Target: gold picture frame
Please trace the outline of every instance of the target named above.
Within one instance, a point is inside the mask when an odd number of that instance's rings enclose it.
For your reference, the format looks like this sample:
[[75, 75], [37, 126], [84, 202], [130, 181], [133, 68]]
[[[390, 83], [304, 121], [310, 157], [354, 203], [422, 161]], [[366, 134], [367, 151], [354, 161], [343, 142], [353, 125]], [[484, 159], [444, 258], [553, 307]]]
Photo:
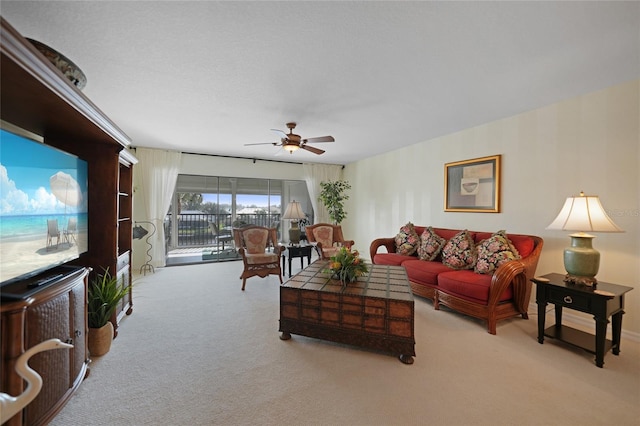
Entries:
[[501, 165], [501, 155], [496, 155], [462, 161], [446, 163], [444, 167], [444, 211], [449, 212], [469, 212], [500, 213], [500, 187]]

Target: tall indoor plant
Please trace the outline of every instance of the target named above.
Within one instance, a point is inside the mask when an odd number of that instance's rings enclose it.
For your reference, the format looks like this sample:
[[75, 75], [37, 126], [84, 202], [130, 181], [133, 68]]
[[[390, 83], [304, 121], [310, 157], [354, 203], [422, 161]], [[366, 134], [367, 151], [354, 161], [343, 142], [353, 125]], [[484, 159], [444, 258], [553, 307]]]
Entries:
[[352, 188], [348, 181], [338, 180], [336, 181], [324, 181], [320, 183], [321, 189], [319, 199], [327, 209], [331, 220], [334, 221], [334, 224], [338, 225], [346, 218], [347, 214], [344, 208], [344, 201], [349, 199], [349, 196], [345, 194], [346, 191]]
[[92, 356], [100, 356], [106, 354], [110, 349], [111, 343], [114, 333], [113, 325], [110, 320], [121, 300], [128, 294], [131, 289], [120, 283], [117, 276], [112, 276], [107, 267], [102, 274], [98, 274], [90, 280], [88, 290], [88, 303], [89, 351]]

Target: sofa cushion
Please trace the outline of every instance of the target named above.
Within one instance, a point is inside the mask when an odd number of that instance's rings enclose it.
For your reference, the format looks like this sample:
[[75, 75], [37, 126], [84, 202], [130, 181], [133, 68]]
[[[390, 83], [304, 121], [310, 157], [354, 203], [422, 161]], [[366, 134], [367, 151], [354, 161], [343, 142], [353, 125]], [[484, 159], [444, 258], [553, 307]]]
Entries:
[[432, 227], [427, 227], [420, 236], [420, 243], [417, 249], [419, 259], [423, 260], [430, 261], [434, 260], [439, 254], [446, 243], [446, 240], [436, 234]]
[[[441, 237], [448, 241], [458, 234], [462, 230], [458, 230], [439, 228], [434, 228], [434, 232]], [[473, 238], [474, 234], [475, 233], [467, 231]]]
[[[507, 234], [507, 236], [511, 241], [519, 253], [522, 258], [526, 258], [533, 252], [535, 244], [533, 239], [530, 236], [522, 235]], [[490, 238], [493, 234], [486, 232], [480, 232], [475, 234], [475, 240], [476, 244], [483, 240]]]
[[322, 250], [323, 259], [324, 258], [330, 258], [335, 255], [340, 251], [340, 247], [331, 246], [327, 248], [326, 249], [323, 245]]
[[474, 268], [474, 272], [482, 274], [491, 274], [501, 265], [511, 260], [516, 260], [521, 258], [519, 253], [507, 236], [505, 230], [500, 230], [488, 238], [480, 242], [477, 246], [477, 260]]
[[414, 225], [409, 221], [407, 224], [400, 228], [399, 233], [395, 237], [396, 253], [403, 255], [411, 255], [415, 253], [419, 244], [420, 239], [417, 233], [416, 233]]
[[[438, 275], [438, 289], [466, 300], [485, 305], [488, 303], [489, 291], [492, 279], [492, 275], [485, 275], [477, 274], [469, 270], [444, 272]], [[511, 299], [513, 295], [512, 286], [508, 286], [500, 297], [500, 301], [505, 301]]]
[[477, 257], [477, 253], [473, 239], [467, 230], [463, 230], [458, 233], [446, 243], [442, 251], [442, 263], [447, 266], [453, 269], [471, 269], [474, 267]]
[[440, 262], [418, 260], [418, 259], [413, 258], [410, 260], [405, 260], [402, 264], [406, 271], [408, 276], [412, 282], [434, 286], [438, 286], [438, 274], [451, 271], [452, 270]]
[[414, 256], [410, 256], [402, 255], [395, 253], [377, 253], [372, 260], [374, 264], [384, 265], [399, 266], [405, 261], [410, 260], [414, 260], [417, 258]]
[[267, 253], [261, 252], [263, 253], [251, 254], [245, 254], [247, 264], [259, 264], [272, 263], [279, 264], [279, 255], [272, 253]]

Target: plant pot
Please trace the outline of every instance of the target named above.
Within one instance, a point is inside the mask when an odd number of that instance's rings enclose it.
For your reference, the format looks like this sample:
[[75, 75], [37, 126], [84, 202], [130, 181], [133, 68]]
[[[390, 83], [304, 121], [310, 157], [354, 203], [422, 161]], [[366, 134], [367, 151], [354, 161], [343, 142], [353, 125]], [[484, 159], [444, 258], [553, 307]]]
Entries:
[[88, 343], [88, 348], [91, 356], [101, 356], [109, 352], [114, 335], [114, 329], [111, 322], [107, 322], [107, 324], [100, 328], [89, 328]]

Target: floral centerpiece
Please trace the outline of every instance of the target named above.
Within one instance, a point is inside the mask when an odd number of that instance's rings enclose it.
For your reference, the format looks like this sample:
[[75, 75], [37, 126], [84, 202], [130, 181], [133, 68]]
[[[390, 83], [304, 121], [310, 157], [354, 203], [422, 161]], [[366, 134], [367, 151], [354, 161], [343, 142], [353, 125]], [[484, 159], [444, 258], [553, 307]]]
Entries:
[[345, 284], [356, 281], [357, 278], [364, 275], [369, 271], [368, 266], [359, 256], [359, 252], [356, 250], [352, 252], [350, 248], [345, 247], [341, 247], [339, 251], [333, 256], [331, 256], [329, 263], [329, 269], [325, 271], [330, 274], [330, 279], [336, 279]]

